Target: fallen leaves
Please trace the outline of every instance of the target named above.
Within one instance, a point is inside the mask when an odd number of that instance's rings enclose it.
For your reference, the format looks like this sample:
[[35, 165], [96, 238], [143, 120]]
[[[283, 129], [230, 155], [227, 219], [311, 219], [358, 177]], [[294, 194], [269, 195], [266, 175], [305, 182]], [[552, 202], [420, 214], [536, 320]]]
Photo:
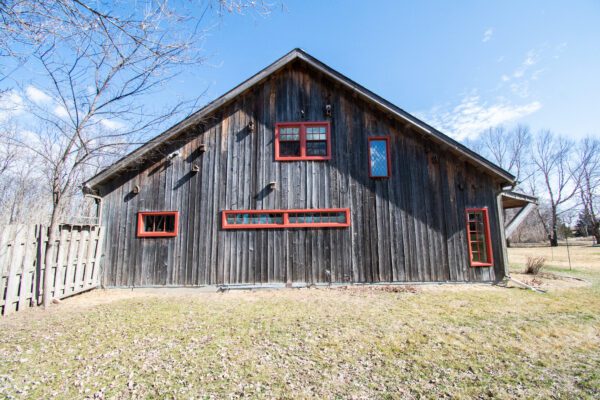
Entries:
[[597, 371], [600, 364], [600, 350], [597, 345], [600, 318], [600, 294], [596, 289], [540, 296], [526, 292], [489, 287], [471, 291], [431, 291], [409, 286], [349, 286], [345, 288], [233, 293], [126, 299], [67, 313], [68, 302], [63, 303], [61, 312], [18, 323], [13, 319], [0, 344], [0, 397], [13, 398], [306, 398], [338, 398], [505, 397], [593, 397], [599, 390]]

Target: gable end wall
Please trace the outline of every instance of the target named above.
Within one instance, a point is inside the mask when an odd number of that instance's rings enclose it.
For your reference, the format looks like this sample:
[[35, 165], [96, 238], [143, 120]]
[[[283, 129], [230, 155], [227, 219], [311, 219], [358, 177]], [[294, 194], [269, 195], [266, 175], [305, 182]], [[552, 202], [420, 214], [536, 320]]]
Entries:
[[[492, 178], [430, 142], [406, 125], [384, 114], [323, 77], [296, 64], [276, 74], [227, 105], [163, 150], [163, 156], [123, 175], [100, 189], [104, 200], [104, 224], [107, 228], [107, 241], [103, 266], [103, 283], [107, 286], [128, 286], [285, 283], [364, 282], [494, 281], [503, 277], [500, 228], [495, 199], [500, 187]], [[341, 229], [221, 230], [220, 211], [228, 209], [347, 208], [351, 210], [351, 227]], [[274, 127], [276, 122], [301, 121], [300, 109], [305, 111], [305, 121], [324, 121], [324, 106], [329, 103], [334, 107], [331, 119], [332, 157], [331, 161], [274, 162]], [[468, 265], [465, 212], [468, 207], [488, 207], [495, 265], [489, 268], [473, 268]], [[180, 212], [179, 234], [174, 238], [136, 238], [137, 211], [176, 210]], [[369, 179], [367, 137], [391, 135], [391, 179]], [[176, 149], [180, 155], [167, 164], [164, 156]], [[277, 190], [269, 191], [268, 183], [277, 181]], [[255, 130], [251, 133], [246, 126], [254, 119]], [[197, 173], [191, 172], [192, 163], [200, 166]], [[138, 194], [131, 193], [136, 184], [141, 188]], [[199, 151], [199, 144], [207, 145], [204, 153]]]

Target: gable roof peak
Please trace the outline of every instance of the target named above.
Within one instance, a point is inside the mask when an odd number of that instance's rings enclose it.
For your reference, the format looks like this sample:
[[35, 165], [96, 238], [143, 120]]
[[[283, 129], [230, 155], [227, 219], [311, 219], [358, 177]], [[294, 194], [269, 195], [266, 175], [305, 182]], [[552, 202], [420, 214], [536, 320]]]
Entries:
[[394, 116], [414, 126], [426, 136], [436, 143], [444, 146], [454, 153], [458, 153], [472, 164], [483, 169], [493, 176], [507, 184], [514, 184], [516, 178], [508, 172], [446, 135], [350, 79], [317, 59], [302, 49], [297, 47], [220, 97], [210, 102], [202, 108], [157, 136], [119, 160], [84, 183], [84, 191], [93, 189], [112, 178], [145, 155], [154, 150], [163, 143], [177, 136], [190, 127], [200, 122], [203, 118], [234, 99], [252, 87], [258, 84], [296, 59], [301, 59], [313, 68], [341, 84], [349, 90]]

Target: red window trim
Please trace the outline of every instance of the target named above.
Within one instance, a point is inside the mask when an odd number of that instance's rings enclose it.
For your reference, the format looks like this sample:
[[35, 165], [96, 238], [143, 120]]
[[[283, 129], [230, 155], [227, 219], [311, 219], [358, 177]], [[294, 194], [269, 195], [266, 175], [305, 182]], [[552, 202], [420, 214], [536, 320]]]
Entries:
[[[370, 179], [386, 179], [391, 177], [391, 156], [390, 152], [391, 144], [391, 138], [388, 134], [387, 136], [374, 136], [368, 137], [368, 154], [369, 174]], [[386, 142], [387, 169], [388, 174], [385, 176], [372, 176], [371, 149], [370, 142], [375, 140], [385, 140]]]
[[[283, 210], [279, 209], [267, 210], [222, 210], [222, 229], [265, 229], [302, 228], [342, 228], [350, 226], [350, 208], [326, 208], [324, 209], [293, 209]], [[300, 213], [315, 213], [317, 212], [344, 212], [346, 217], [346, 222], [342, 223], [329, 222], [323, 223], [293, 223], [289, 222], [289, 214]], [[246, 224], [229, 224], [227, 221], [227, 215], [237, 215], [240, 214], [282, 214], [282, 224], [272, 223]]]
[[[320, 121], [315, 122], [290, 122], [276, 123], [275, 130], [275, 161], [325, 161], [331, 159], [331, 127], [329, 121]], [[306, 156], [306, 127], [315, 126], [321, 126], [326, 125], [326, 132], [327, 154], [324, 156]], [[279, 150], [280, 143], [279, 140], [279, 129], [282, 127], [300, 127], [300, 156], [279, 156]]]
[[[470, 264], [473, 267], [487, 267], [492, 266], [494, 262], [491, 243], [491, 238], [489, 222], [488, 210], [487, 206], [483, 208], [466, 208], [466, 222], [467, 238], [469, 254]], [[482, 213], [483, 217], [485, 237], [485, 243], [486, 249], [488, 256], [489, 262], [483, 263], [485, 262], [474, 261], [473, 257], [471, 241], [471, 235], [469, 227], [469, 213], [475, 213], [477, 212]]]
[[[155, 238], [160, 237], [176, 237], [178, 233], [179, 217], [179, 211], [144, 211], [138, 212], [137, 227], [137, 237], [151, 237]], [[175, 219], [174, 224], [174, 232], [145, 232], [144, 217], [149, 215], [174, 215]]]

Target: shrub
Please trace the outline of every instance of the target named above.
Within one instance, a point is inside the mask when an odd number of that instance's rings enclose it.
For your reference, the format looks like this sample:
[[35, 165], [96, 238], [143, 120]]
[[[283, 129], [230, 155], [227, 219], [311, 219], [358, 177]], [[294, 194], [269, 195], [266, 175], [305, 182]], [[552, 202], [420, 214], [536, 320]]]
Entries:
[[537, 275], [544, 266], [545, 264], [545, 258], [543, 257], [527, 257], [527, 261], [525, 273], [528, 274]]

